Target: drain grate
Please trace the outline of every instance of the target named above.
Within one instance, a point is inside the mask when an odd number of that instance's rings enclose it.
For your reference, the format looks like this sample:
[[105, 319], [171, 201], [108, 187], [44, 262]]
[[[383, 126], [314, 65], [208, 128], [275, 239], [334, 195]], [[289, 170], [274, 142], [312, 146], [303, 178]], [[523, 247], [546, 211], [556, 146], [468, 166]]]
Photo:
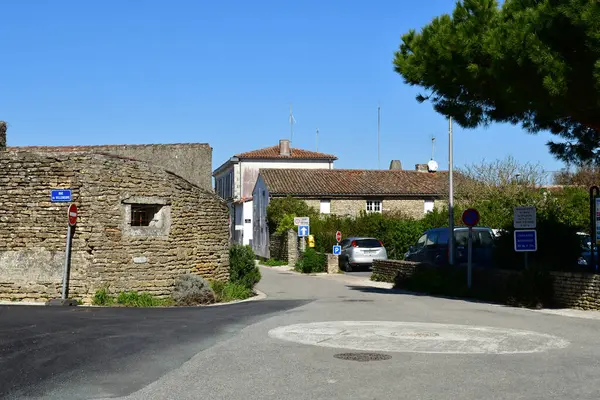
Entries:
[[378, 353], [340, 353], [333, 356], [338, 359], [362, 362], [375, 361], [379, 361], [388, 360], [392, 358], [390, 355]]
[[345, 302], [373, 302], [373, 300], [359, 299], [348, 299], [344, 300], [341, 301]]

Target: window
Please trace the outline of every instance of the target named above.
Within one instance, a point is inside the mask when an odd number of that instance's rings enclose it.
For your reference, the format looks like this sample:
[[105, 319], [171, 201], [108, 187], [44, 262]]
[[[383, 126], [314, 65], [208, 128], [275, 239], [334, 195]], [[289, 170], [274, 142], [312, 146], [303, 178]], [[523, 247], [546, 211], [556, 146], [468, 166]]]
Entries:
[[424, 203], [424, 213], [426, 214], [433, 211], [434, 209], [434, 200], [425, 200]]
[[163, 206], [161, 205], [134, 204], [133, 204], [131, 206], [131, 226], [153, 226], [152, 222], [155, 220], [156, 214], [160, 211]]
[[230, 198], [231, 196], [231, 176], [232, 175], [228, 174], [225, 179], [224, 198]]
[[320, 203], [320, 213], [323, 214], [330, 214], [331, 203], [330, 200], [321, 200]]
[[369, 213], [380, 213], [382, 212], [382, 208], [381, 201], [379, 200], [367, 200], [366, 203], [366, 212]]
[[428, 247], [435, 247], [438, 243], [438, 232], [433, 231], [435, 232], [430, 232], [428, 233], [425, 246]]
[[426, 242], [427, 236], [428, 235], [422, 235], [418, 240], [415, 246], [416, 249], [419, 249], [424, 247]]

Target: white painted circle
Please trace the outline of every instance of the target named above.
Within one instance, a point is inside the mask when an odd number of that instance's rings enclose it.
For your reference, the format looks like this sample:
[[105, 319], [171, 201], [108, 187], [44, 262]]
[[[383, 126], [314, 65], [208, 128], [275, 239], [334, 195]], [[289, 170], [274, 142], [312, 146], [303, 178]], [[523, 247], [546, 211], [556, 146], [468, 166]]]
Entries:
[[365, 351], [427, 353], [466, 354], [500, 354], [533, 353], [568, 347], [569, 342], [556, 336], [529, 331], [502, 328], [426, 323], [383, 321], [332, 321], [290, 325], [276, 328], [269, 331], [269, 337], [309, 345]]

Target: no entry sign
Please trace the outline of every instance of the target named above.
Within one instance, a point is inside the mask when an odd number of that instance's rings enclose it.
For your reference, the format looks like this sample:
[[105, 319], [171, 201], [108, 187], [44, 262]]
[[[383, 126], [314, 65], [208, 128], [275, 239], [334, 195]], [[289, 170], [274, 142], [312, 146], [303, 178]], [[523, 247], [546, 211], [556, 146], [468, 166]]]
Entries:
[[465, 225], [469, 227], [472, 227], [478, 224], [480, 220], [480, 216], [479, 212], [475, 209], [473, 208], [469, 208], [464, 211], [462, 215], [462, 220]]
[[69, 226], [75, 226], [77, 222], [78, 212], [77, 206], [75, 204], [71, 204], [69, 207], [68, 212], [68, 222]]
[[342, 240], [342, 233], [339, 231], [337, 231], [336, 234], [336, 241], [339, 242]]

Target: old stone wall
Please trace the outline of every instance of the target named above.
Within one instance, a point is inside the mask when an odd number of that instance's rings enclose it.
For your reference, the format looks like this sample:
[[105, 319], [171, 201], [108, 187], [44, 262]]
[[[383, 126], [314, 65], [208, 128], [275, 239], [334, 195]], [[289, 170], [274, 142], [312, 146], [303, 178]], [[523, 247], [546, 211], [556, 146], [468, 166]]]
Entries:
[[270, 234], [269, 241], [269, 252], [270, 258], [282, 261], [288, 261], [288, 238], [287, 234], [282, 234]]
[[386, 199], [382, 201], [383, 212], [400, 213], [409, 217], [414, 218], [423, 218], [425, 214], [424, 211], [424, 199]]
[[93, 146], [31, 147], [9, 147], [10, 151], [19, 151], [34, 152], [44, 154], [61, 154], [75, 152], [88, 152], [107, 153], [126, 158], [130, 158], [150, 163], [182, 177], [195, 185], [208, 190], [212, 190], [212, 149], [208, 144], [198, 143], [186, 143], [184, 144], [160, 144], [138, 145], [113, 145]]
[[[173, 174], [145, 163], [116, 157], [89, 153], [76, 153], [48, 155], [9, 151], [0, 153], [0, 300], [45, 300], [59, 295], [67, 229], [66, 216], [67, 204], [50, 202], [50, 189], [69, 188], [73, 190], [73, 202], [79, 206], [79, 216], [72, 243], [70, 297], [88, 302], [98, 289], [108, 286], [111, 293], [127, 290], [143, 291], [159, 296], [170, 294], [175, 278], [187, 272], [197, 273], [207, 278], [226, 280], [228, 276], [228, 213], [226, 205], [212, 193], [200, 188]], [[137, 204], [154, 204], [161, 209], [155, 226], [131, 226], [130, 208]]]
[[[421, 218], [425, 215], [424, 210], [424, 199], [415, 199], [397, 198], [395, 199], [383, 199], [382, 204], [383, 212], [400, 213], [412, 218]], [[366, 198], [360, 199], [330, 199], [330, 213], [340, 216], [358, 216], [361, 211], [366, 211]], [[320, 199], [305, 199], [304, 201], [318, 212], [320, 211]], [[433, 207], [439, 207], [441, 201], [436, 201]]]
[[[552, 297], [551, 304], [558, 307], [575, 308], [587, 310], [600, 310], [600, 275], [578, 272], [551, 272], [552, 282]], [[373, 267], [373, 279], [393, 283], [401, 287], [415, 272], [419, 268], [441, 268], [413, 262], [397, 260], [375, 260]], [[513, 270], [474, 268], [473, 273], [473, 286], [479, 290], [488, 292], [504, 290], [508, 281], [515, 278], [521, 273]], [[492, 297], [493, 293], [487, 293]], [[498, 293], [501, 297], [502, 293]]]

